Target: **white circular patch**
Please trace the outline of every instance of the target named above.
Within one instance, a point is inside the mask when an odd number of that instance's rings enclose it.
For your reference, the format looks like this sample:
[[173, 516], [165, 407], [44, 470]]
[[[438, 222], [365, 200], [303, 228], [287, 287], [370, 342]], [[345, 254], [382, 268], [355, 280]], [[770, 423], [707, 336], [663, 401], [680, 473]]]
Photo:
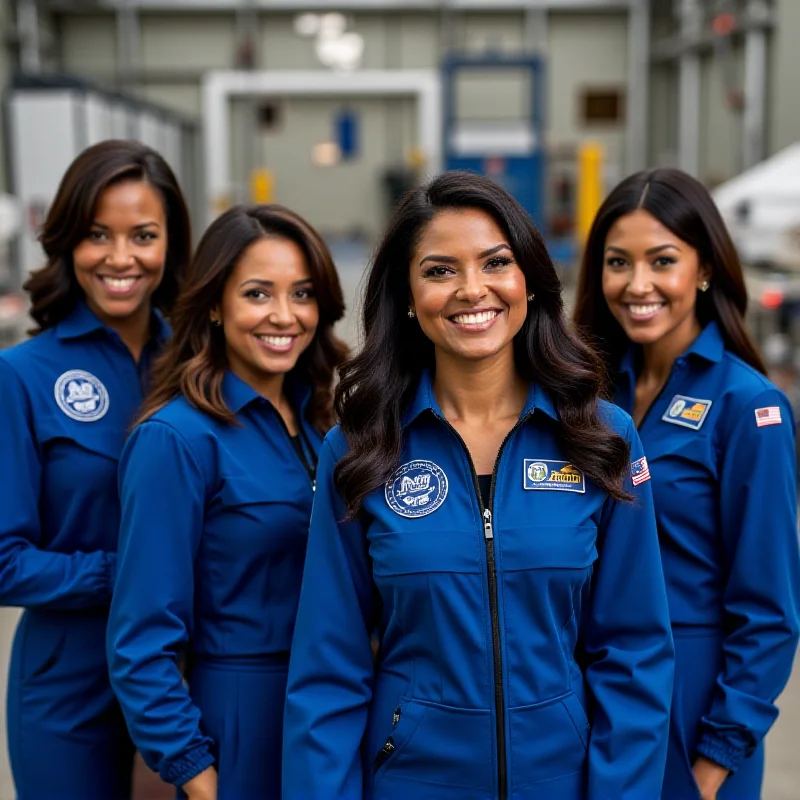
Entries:
[[448, 488], [448, 479], [442, 469], [432, 461], [418, 460], [401, 465], [385, 484], [385, 496], [387, 504], [398, 515], [409, 518], [421, 517], [430, 514], [441, 506], [447, 496]]
[[687, 404], [682, 400], [677, 400], [673, 404], [669, 410], [669, 417], [678, 417], [685, 408]]
[[62, 374], [57, 380], [54, 387], [55, 399], [60, 409], [71, 419], [84, 422], [91, 422], [99, 420], [107, 413], [109, 406], [109, 398], [107, 390], [101, 381], [90, 373], [80, 370], [71, 370]]

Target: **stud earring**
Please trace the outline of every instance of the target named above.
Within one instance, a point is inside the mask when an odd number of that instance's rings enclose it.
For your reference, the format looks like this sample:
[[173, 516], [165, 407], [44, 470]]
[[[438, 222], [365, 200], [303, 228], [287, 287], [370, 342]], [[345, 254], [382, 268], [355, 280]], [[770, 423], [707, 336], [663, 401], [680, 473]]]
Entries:
[[411, 307], [410, 306], [407, 313], [409, 318], [413, 318], [416, 316], [415, 313], [414, 309]]
[[700, 284], [699, 289], [702, 292], [706, 292], [710, 287], [710, 282], [706, 280]]
[[216, 319], [212, 319], [211, 322], [212, 327], [219, 328], [222, 324], [220, 320]]
[[533, 293], [531, 293], [527, 295], [527, 301], [530, 302], [534, 300], [535, 294]]

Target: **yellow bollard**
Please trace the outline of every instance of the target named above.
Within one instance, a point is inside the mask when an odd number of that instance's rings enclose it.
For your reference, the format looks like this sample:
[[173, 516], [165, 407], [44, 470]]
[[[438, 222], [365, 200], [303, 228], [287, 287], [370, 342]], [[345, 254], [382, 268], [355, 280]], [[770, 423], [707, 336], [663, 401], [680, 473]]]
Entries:
[[579, 146], [578, 161], [578, 170], [576, 204], [576, 233], [580, 244], [585, 242], [597, 211], [601, 204], [604, 193], [603, 168], [605, 155], [603, 145], [597, 142], [584, 142]]
[[273, 202], [274, 192], [274, 179], [273, 174], [270, 170], [264, 169], [257, 169], [252, 171], [250, 179], [251, 197], [253, 203], [260, 204], [264, 204]]

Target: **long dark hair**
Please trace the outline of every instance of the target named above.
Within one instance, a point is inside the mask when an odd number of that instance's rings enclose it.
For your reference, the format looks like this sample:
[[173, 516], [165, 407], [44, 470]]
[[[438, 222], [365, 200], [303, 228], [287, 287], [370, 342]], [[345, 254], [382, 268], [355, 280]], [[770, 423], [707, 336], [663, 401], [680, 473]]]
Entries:
[[301, 355], [290, 374], [310, 384], [313, 392], [308, 411], [308, 419], [324, 434], [332, 425], [332, 381], [334, 370], [347, 357], [347, 348], [334, 334], [334, 325], [344, 314], [344, 301], [337, 273], [329, 250], [317, 232], [299, 215], [279, 205], [235, 206], [224, 213], [211, 224], [201, 239], [172, 316], [173, 337], [154, 366], [152, 388], [139, 416], [139, 421], [146, 419], [181, 393], [197, 408], [220, 420], [234, 422], [234, 416], [225, 404], [222, 393], [223, 378], [228, 366], [223, 333], [210, 325], [210, 312], [220, 303], [226, 283], [243, 253], [252, 244], [265, 237], [278, 237], [294, 242], [302, 251], [308, 264], [319, 309], [319, 323], [313, 341]]
[[605, 355], [610, 372], [616, 370], [630, 343], [622, 328], [611, 313], [602, 293], [602, 278], [606, 240], [610, 228], [621, 217], [637, 210], [646, 211], [679, 238], [697, 251], [700, 262], [710, 269], [710, 289], [697, 295], [696, 314], [702, 327], [712, 320], [717, 322], [727, 349], [764, 375], [766, 369], [744, 322], [748, 299], [740, 260], [723, 220], [710, 194], [700, 182], [680, 170], [663, 168], [636, 173], [621, 182], [608, 196], [597, 213], [587, 240], [578, 281], [574, 319], [584, 337]]
[[486, 178], [466, 172], [449, 172], [407, 194], [392, 217], [369, 271], [363, 307], [363, 350], [341, 368], [335, 408], [351, 449], [336, 466], [335, 482], [351, 517], [357, 515], [367, 494], [387, 480], [401, 455], [401, 413], [411, 398], [423, 370], [435, 368], [434, 347], [416, 321], [407, 317], [410, 260], [421, 235], [437, 213], [447, 209], [477, 209], [489, 214], [502, 229], [526, 279], [527, 291], [535, 293], [535, 300], [514, 342], [515, 365], [521, 377], [538, 383], [553, 399], [560, 421], [557, 430], [566, 458], [615, 498], [627, 498], [621, 480], [629, 458], [627, 443], [604, 425], [598, 417], [597, 399], [601, 384], [601, 366], [596, 356], [581, 341], [564, 316], [560, 282], [542, 239], [526, 212], [506, 191]]
[[191, 255], [191, 227], [186, 203], [175, 176], [162, 156], [147, 146], [133, 141], [107, 140], [88, 148], [78, 155], [68, 168], [61, 181], [39, 237], [47, 259], [44, 267], [32, 273], [24, 285], [32, 301], [31, 315], [38, 326], [30, 332], [35, 334], [54, 326], [67, 317], [83, 295], [74, 273], [73, 250], [89, 234], [100, 197], [111, 186], [127, 180], [139, 180], [147, 182], [157, 190], [163, 202], [167, 226], [167, 247], [164, 276], [152, 297], [152, 305], [168, 315], [177, 296], [179, 283]]

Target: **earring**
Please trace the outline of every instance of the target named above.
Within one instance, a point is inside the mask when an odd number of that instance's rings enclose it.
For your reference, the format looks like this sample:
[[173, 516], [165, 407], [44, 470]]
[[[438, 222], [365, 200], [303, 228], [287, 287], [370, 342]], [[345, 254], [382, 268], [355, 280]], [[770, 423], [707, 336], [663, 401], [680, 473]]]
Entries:
[[535, 294], [533, 293], [531, 293], [527, 295], [527, 301], [530, 302], [534, 300]]
[[221, 327], [222, 324], [220, 320], [216, 319], [213, 319], [209, 322], [211, 322], [212, 327], [217, 328]]
[[706, 292], [710, 287], [710, 282], [706, 280], [699, 285], [699, 290], [702, 292]]
[[414, 318], [415, 316], [415, 312], [413, 308], [409, 306], [408, 312], [407, 313], [409, 318]]

